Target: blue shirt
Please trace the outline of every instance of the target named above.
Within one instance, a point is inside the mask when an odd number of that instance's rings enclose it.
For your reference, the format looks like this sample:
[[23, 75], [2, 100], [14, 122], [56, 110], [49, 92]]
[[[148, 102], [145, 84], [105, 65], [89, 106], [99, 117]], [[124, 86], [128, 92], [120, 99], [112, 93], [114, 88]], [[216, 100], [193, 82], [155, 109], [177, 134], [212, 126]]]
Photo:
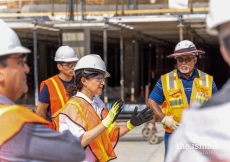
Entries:
[[[51, 115], [50, 102], [50, 97], [47, 85], [44, 85], [44, 86], [40, 92], [38, 100], [40, 102], [49, 104], [48, 108], [47, 109], [47, 113], [46, 118], [47, 120], [52, 121], [51, 119]], [[74, 77], [72, 77], [72, 80], [67, 82], [67, 81], [62, 80], [60, 77], [59, 78], [63, 84], [65, 88], [69, 85], [72, 84], [74, 84]]]
[[[195, 68], [193, 74], [187, 79], [183, 78], [181, 73], [178, 69], [177, 72], [178, 72], [178, 76], [182, 81], [182, 82], [187, 99], [188, 103], [190, 103], [190, 101], [192, 89], [193, 82], [194, 78], [199, 77], [198, 71], [195, 66]], [[149, 97], [150, 98], [156, 102], [160, 104], [162, 104], [162, 103], [165, 99], [163, 91], [161, 77], [157, 82], [154, 88], [150, 94]], [[213, 80], [212, 87], [212, 95], [218, 93], [218, 90], [214, 81]]]

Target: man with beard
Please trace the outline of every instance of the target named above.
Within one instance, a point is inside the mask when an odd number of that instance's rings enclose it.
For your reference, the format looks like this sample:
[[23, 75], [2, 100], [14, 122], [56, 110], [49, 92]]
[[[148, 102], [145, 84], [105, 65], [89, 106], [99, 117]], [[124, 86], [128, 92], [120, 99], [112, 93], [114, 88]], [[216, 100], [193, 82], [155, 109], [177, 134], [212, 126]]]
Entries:
[[54, 59], [57, 63], [57, 67], [59, 71], [59, 74], [53, 76], [53, 77], [49, 78], [41, 83], [40, 88], [39, 100], [37, 108], [36, 113], [49, 121], [52, 121], [51, 118], [52, 115], [65, 105], [69, 98], [67, 95], [66, 87], [69, 85], [74, 83], [74, 68], [78, 59], [74, 51], [71, 47], [67, 46], [63, 46], [59, 47], [55, 54], [55, 59]]
[[[168, 56], [168, 58], [175, 58], [177, 65], [177, 69], [170, 72], [161, 76], [154, 88], [149, 96], [148, 104], [154, 111], [154, 113], [164, 126], [165, 130], [164, 140], [165, 144], [165, 156], [167, 152], [168, 142], [169, 137], [172, 133], [178, 126], [182, 116], [182, 111], [190, 105], [194, 103], [201, 105], [203, 102], [208, 100], [214, 94], [218, 92], [218, 91], [212, 76], [209, 75], [196, 68], [197, 57], [196, 56], [200, 54], [204, 54], [204, 52], [200, 50], [197, 50], [196, 46], [191, 41], [187, 40], [183, 40], [177, 44], [175, 48], [174, 53]], [[160, 109], [160, 104], [162, 106]]]

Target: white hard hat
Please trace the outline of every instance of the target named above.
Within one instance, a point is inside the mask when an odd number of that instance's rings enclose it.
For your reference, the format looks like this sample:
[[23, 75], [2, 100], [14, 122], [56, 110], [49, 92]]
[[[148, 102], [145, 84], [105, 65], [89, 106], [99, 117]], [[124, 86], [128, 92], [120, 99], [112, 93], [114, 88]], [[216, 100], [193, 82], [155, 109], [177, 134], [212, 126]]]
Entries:
[[0, 56], [14, 54], [22, 54], [29, 53], [32, 51], [22, 46], [17, 34], [16, 34], [14, 30], [12, 30], [1, 18], [0, 21]]
[[90, 54], [88, 55], [87, 55], [81, 58], [77, 63], [74, 70], [85, 69], [90, 69], [97, 70], [105, 72], [105, 77], [109, 77], [110, 75], [106, 70], [106, 66], [104, 62], [99, 55], [94, 54]]
[[184, 40], [180, 42], [176, 45], [176, 46], [173, 54], [171, 54], [168, 56], [166, 57], [170, 58], [180, 56], [182, 55], [191, 54], [191, 53], [195, 55], [202, 54], [206, 53], [205, 52], [200, 50], [197, 50], [197, 49], [193, 42], [192, 42], [188, 40]]
[[59, 47], [55, 54], [55, 61], [62, 62], [70, 62], [79, 60], [77, 57], [77, 56], [72, 48], [68, 46], [62, 46], [60, 47]]
[[228, 0], [210, 0], [209, 5], [209, 14], [208, 14], [206, 19], [207, 27], [207, 33], [213, 35], [217, 35], [218, 33], [217, 27], [222, 24], [227, 22], [230, 21], [230, 9], [229, 11], [230, 1]]

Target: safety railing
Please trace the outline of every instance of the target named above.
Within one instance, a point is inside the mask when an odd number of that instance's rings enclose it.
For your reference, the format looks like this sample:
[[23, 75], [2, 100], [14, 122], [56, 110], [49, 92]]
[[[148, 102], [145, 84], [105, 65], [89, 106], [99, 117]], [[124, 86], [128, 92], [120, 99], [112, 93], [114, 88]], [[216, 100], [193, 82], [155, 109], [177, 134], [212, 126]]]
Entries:
[[[131, 8], [137, 9], [139, 4], [140, 5], [159, 4], [166, 5], [168, 4], [168, 0], [72, 0], [75, 6], [77, 4], [83, 3], [86, 5], [99, 5], [103, 6], [110, 5], [123, 5], [127, 7], [128, 8], [133, 9]], [[70, 3], [70, 0], [0, 0], [0, 13], [2, 9], [19, 9], [26, 5], [42, 5], [55, 4], [53, 5], [60, 4], [66, 4]], [[209, 1], [207, 0], [190, 0], [188, 1], [194, 3], [192, 4], [202, 3], [206, 3]]]
[[[93, 16], [102, 16], [106, 15], [111, 16], [115, 15], [119, 16], [132, 15], [153, 15], [157, 14], [180, 13], [192, 13], [190, 12], [199, 13], [207, 13], [208, 9], [207, 5], [202, 7], [202, 5], [198, 7], [196, 6], [191, 7], [190, 3], [188, 8], [180, 9], [168, 8], [167, 6], [168, 0], [0, 0], [0, 18], [13, 18], [19, 19], [29, 17], [48, 17], [53, 20], [58, 20], [59, 18], [64, 16], [67, 21], [67, 17], [73, 17], [77, 16], [79, 17], [88, 16], [92, 17]], [[207, 0], [192, 0], [192, 3], [200, 3], [207, 2]], [[151, 6], [148, 4], [157, 4]]]

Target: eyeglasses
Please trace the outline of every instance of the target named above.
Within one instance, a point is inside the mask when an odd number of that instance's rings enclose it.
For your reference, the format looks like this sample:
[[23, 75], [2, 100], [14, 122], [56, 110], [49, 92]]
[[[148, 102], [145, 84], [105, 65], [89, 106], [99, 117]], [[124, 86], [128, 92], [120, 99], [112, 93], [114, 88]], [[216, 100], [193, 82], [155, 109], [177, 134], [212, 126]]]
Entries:
[[101, 75], [97, 75], [99, 76], [95, 76], [94, 79], [97, 79], [98, 82], [105, 82], [105, 77]]
[[27, 58], [27, 54], [22, 54], [18, 56], [10, 56], [7, 58], [19, 60], [18, 62], [19, 66], [20, 64], [23, 68], [26, 63]]
[[192, 61], [191, 60], [195, 57], [188, 57], [184, 59], [180, 57], [176, 58], [177, 62], [183, 63], [183, 62], [187, 63]]
[[75, 61], [74, 63], [63, 63], [62, 66], [67, 66], [69, 68], [75, 67], [76, 65]]

